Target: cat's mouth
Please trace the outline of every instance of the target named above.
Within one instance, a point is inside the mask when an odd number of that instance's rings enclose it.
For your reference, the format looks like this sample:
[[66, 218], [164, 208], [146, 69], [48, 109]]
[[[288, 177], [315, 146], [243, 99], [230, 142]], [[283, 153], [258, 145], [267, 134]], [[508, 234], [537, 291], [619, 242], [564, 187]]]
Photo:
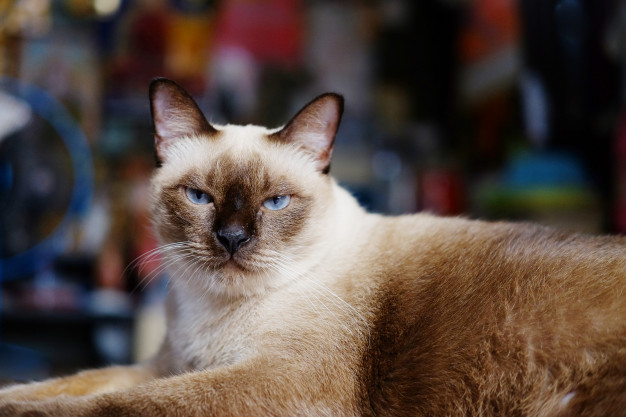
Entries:
[[227, 259], [221, 267], [222, 271], [232, 273], [238, 273], [245, 272], [248, 270], [243, 265], [231, 256], [228, 260]]
[[225, 256], [218, 265], [216, 269], [223, 273], [239, 275], [246, 273], [251, 273], [252, 271], [250, 267], [244, 254], [235, 253], [231, 255], [229, 254]]

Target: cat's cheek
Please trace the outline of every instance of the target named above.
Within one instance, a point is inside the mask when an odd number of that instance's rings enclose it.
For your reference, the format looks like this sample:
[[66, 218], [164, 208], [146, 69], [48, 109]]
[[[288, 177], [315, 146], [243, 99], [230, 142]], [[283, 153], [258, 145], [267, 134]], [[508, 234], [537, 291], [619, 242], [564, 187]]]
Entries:
[[199, 232], [203, 228], [204, 220], [201, 221], [188, 213], [183, 211], [166, 211], [161, 221], [157, 225], [158, 234], [167, 242], [175, 242], [190, 241], [202, 242], [204, 240]]
[[215, 228], [215, 211], [211, 204], [211, 207], [203, 207], [191, 216], [190, 224], [187, 226], [186, 231], [187, 239], [195, 242], [202, 243], [214, 249], [218, 242], [214, 232]]
[[311, 210], [312, 208], [310, 199], [298, 198], [293, 201], [280, 219], [280, 228], [278, 238], [282, 244], [286, 246], [298, 243], [303, 237], [303, 232], [306, 227], [311, 221]]
[[264, 217], [263, 210], [259, 209], [256, 215], [254, 225], [254, 236], [258, 239], [262, 239], [263, 234], [264, 230]]

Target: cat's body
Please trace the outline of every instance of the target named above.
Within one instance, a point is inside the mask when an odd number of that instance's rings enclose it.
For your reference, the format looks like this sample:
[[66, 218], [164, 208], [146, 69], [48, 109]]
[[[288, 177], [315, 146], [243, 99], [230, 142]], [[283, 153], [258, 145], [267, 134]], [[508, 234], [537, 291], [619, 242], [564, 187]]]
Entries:
[[157, 80], [151, 90], [159, 167], [153, 179], [153, 217], [164, 260], [172, 275], [167, 307], [168, 329], [165, 342], [155, 360], [133, 367], [115, 367], [0, 391], [0, 416], [37, 410], [45, 415], [203, 415], [386, 415], [395, 416], [492, 415], [511, 416], [626, 415], [626, 238], [570, 235], [527, 224], [492, 223], [426, 215], [387, 217], [367, 213], [327, 175], [332, 145], [341, 112], [341, 99], [325, 94], [307, 106], [282, 130], [235, 126], [213, 127], [206, 122], [191, 99], [171, 81]]

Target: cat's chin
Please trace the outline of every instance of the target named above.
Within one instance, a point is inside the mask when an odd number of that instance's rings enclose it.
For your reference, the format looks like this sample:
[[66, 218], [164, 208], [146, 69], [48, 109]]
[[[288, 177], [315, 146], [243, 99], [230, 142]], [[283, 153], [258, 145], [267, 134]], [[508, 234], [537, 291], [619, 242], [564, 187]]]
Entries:
[[244, 263], [231, 258], [225, 261], [215, 268], [210, 287], [213, 294], [219, 296], [226, 296], [230, 299], [234, 298], [254, 296], [260, 295], [267, 291], [269, 283], [266, 275], [261, 274], [246, 267]]
[[221, 272], [227, 275], [233, 275], [231, 274], [237, 275], [246, 274], [249, 270], [239, 262], [232, 258], [223, 263], [220, 268]]
[[[283, 285], [288, 281], [284, 275], [272, 272], [271, 268], [264, 269], [256, 262], [251, 262], [242, 256], [224, 256], [220, 258], [213, 258], [211, 266], [204, 264], [201, 269], [198, 264], [180, 264], [177, 269], [189, 273], [179, 279], [175, 279], [176, 283], [196, 293], [205, 296], [212, 295], [219, 298], [224, 296], [230, 300], [234, 298], [258, 296]], [[204, 271], [198, 274], [197, 271]]]

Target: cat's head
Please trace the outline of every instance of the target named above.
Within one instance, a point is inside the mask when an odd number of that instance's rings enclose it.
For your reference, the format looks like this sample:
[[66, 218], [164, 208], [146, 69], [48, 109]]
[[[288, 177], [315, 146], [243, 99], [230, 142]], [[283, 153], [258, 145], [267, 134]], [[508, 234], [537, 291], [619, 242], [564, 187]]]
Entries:
[[155, 133], [155, 148], [158, 166], [153, 177], [152, 212], [156, 233], [162, 245], [163, 262], [169, 265], [172, 278], [218, 294], [242, 295], [258, 293], [269, 287], [281, 285], [280, 279], [297, 274], [293, 266], [309, 258], [327, 231], [324, 224], [332, 199], [333, 182], [328, 174], [334, 141], [343, 109], [343, 98], [335, 94], [325, 94], [311, 101], [282, 128], [272, 130], [257, 126], [213, 125], [208, 122], [195, 102], [179, 85], [167, 79], [155, 79], [150, 86], [150, 100]]

